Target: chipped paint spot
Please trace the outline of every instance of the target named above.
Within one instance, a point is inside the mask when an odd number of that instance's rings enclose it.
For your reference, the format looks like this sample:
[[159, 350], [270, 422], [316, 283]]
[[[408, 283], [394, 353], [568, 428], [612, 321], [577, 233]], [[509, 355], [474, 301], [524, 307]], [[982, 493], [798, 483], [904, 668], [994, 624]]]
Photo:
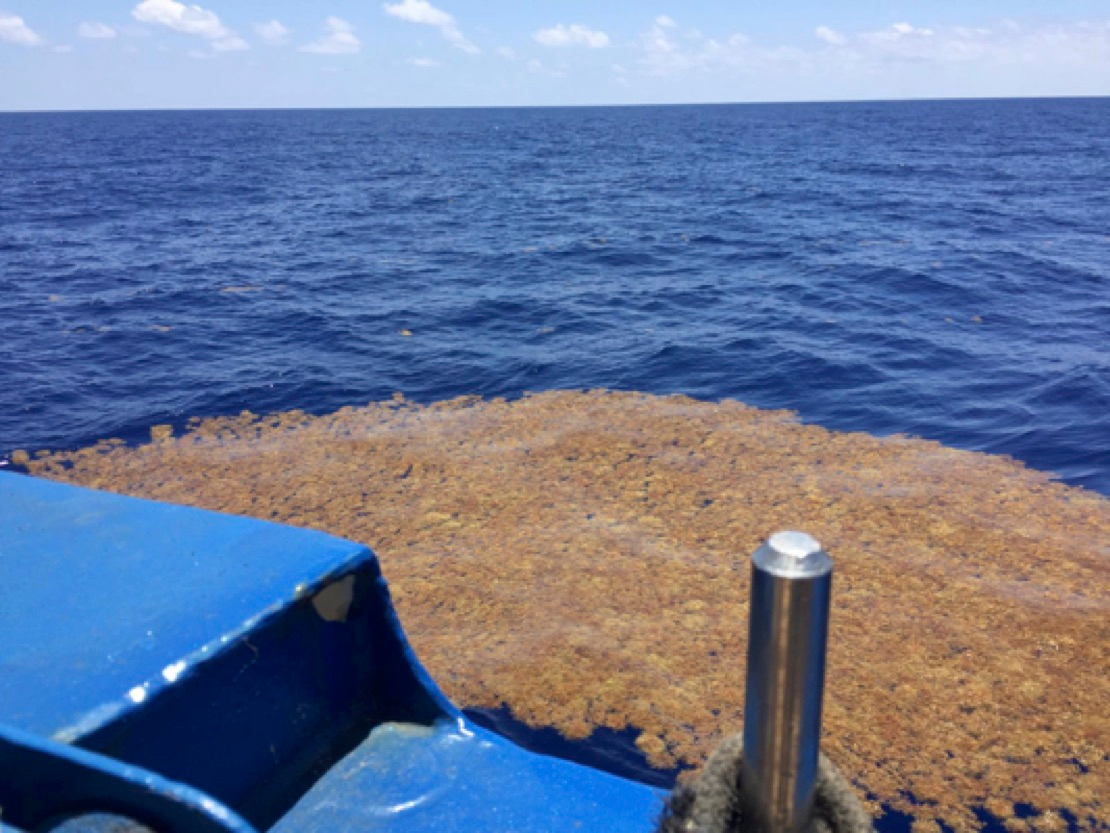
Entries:
[[354, 575], [349, 575], [324, 588], [313, 597], [312, 602], [317, 612], [326, 622], [345, 622], [353, 599]]
[[163, 669], [162, 675], [165, 680], [170, 683], [176, 682], [188, 665], [183, 660], [170, 665]]
[[136, 704], [140, 704], [146, 699], [147, 693], [145, 685], [141, 686], [137, 686], [131, 689], [128, 693], [128, 697]]

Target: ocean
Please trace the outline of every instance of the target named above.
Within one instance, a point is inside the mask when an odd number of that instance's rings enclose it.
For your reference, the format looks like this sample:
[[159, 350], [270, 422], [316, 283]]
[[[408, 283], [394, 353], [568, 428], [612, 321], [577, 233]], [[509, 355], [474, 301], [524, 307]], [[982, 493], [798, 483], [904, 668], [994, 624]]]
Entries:
[[422, 403], [465, 394], [508, 397], [555, 388], [602, 388], [737, 399], [757, 407], [795, 409], [802, 420], [837, 429], [928, 437], [959, 448], [1007, 454], [1071, 483], [1110, 494], [1110, 98], [542, 109], [157, 112], [0, 114], [0, 458], [17, 449], [71, 449], [108, 437], [141, 442], [156, 423], [182, 424], [191, 416], [302, 409], [315, 414], [402, 394]]

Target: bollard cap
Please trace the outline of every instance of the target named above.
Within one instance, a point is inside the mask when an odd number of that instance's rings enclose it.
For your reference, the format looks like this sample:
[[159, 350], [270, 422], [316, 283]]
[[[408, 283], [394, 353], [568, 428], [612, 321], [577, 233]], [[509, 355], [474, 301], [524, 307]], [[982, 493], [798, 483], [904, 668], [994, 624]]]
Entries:
[[773, 534], [752, 556], [753, 565], [778, 577], [787, 578], [816, 578], [829, 574], [832, 569], [832, 560], [824, 551], [818, 541], [806, 533], [795, 531], [784, 531]]

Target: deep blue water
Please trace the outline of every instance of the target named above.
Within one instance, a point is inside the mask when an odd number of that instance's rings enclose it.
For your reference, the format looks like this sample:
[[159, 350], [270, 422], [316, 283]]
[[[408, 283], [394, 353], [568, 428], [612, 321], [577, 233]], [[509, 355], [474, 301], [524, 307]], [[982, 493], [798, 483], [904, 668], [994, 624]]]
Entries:
[[922, 435], [964, 448], [1009, 454], [1110, 495], [1110, 99], [1086, 99], [588, 109], [0, 114], [0, 457], [17, 448], [73, 448], [105, 437], [144, 438], [150, 425], [204, 415], [299, 408], [318, 413], [403, 393], [422, 402], [468, 393], [515, 396], [529, 389], [600, 387], [739, 399], [755, 406], [796, 409], [804, 419], [835, 428]]

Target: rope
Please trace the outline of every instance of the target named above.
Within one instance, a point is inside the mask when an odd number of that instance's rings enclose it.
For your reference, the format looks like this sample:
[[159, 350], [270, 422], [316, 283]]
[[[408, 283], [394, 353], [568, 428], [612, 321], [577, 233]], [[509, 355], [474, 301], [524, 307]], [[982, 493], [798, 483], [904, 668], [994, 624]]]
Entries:
[[[741, 774], [742, 738], [739, 734], [726, 738], [712, 755], [698, 780], [693, 785], [678, 785], [668, 799], [657, 829], [657, 833], [746, 833], [750, 830], [743, 813], [740, 784]], [[807, 833], [873, 833], [871, 818], [863, 808], [849, 783], [823, 754], [819, 759], [813, 820]]]

